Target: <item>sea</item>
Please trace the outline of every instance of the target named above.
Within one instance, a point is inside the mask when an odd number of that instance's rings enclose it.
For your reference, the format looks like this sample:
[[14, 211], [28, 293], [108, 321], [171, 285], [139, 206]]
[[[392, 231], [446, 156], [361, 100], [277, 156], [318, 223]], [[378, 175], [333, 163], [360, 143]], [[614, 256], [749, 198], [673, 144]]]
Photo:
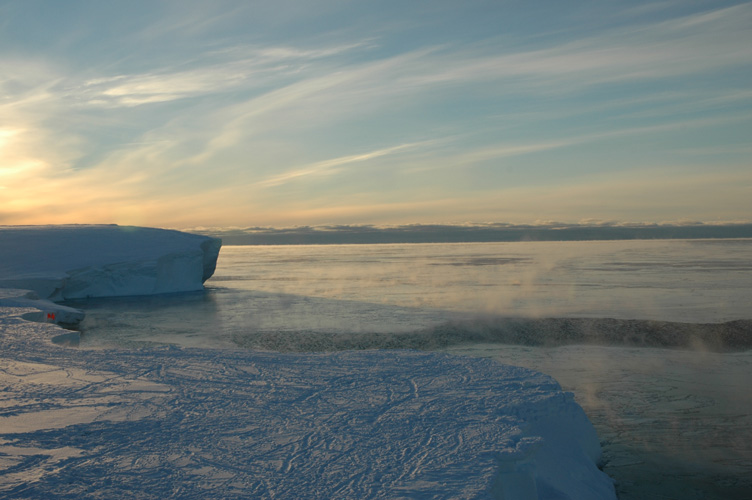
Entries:
[[224, 246], [214, 275], [201, 292], [140, 298], [132, 297], [71, 301], [66, 304], [86, 310], [86, 318], [80, 327], [79, 348], [145, 348], [157, 344], [174, 344], [191, 348], [310, 352], [362, 349], [417, 349], [488, 358], [538, 370], [553, 376], [582, 405], [600, 436], [603, 452], [601, 468], [614, 479], [619, 499], [752, 499], [752, 239], [721, 239], [713, 240], [659, 240], [405, 244]]

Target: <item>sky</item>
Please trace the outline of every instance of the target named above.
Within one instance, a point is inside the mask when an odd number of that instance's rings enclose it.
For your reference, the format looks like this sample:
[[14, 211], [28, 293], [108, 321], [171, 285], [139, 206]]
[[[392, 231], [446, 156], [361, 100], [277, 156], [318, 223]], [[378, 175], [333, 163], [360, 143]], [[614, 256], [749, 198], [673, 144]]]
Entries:
[[197, 1], [0, 0], [0, 224], [112, 223], [164, 227], [286, 227], [335, 224], [422, 224], [664, 221], [739, 222], [752, 220], [752, 2], [688, 0], [643, 2], [589, 1], [347, 1], [343, 0]]

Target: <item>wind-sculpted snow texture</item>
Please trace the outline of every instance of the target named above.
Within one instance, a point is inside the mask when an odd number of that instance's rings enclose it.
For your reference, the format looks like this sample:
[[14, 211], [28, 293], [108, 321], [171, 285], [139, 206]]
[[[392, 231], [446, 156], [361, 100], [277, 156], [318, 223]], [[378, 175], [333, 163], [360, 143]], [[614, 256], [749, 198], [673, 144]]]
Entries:
[[0, 287], [33, 290], [41, 297], [56, 301], [77, 298], [152, 294], [201, 290], [204, 282], [213, 274], [221, 244], [221, 240], [175, 231], [136, 227], [124, 227], [113, 225], [72, 225], [68, 226], [0, 226]]
[[538, 498], [615, 499], [612, 481], [594, 465], [601, 451], [596, 434], [581, 408], [547, 375], [486, 360], [410, 351], [372, 351], [325, 354], [281, 354], [240, 351], [195, 350], [170, 347], [136, 350], [76, 350], [53, 345], [47, 340], [63, 331], [55, 325], [26, 322], [21, 316], [28, 308], [0, 307], [0, 363], [0, 498], [269, 498], [446, 499]]

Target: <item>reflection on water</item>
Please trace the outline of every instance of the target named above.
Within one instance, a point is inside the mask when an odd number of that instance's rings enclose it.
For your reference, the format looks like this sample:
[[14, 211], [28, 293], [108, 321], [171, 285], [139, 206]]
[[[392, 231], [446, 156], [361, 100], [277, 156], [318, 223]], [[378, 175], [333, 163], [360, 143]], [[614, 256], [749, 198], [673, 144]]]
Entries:
[[215, 335], [218, 309], [212, 293], [194, 292], [141, 297], [106, 298], [67, 301], [66, 305], [83, 309], [87, 312], [85, 318], [79, 326], [80, 334], [80, 346], [85, 347], [105, 347], [118, 346], [135, 347], [146, 344], [157, 343], [171, 343], [192, 347], [232, 347], [230, 343]]
[[326, 339], [338, 336], [351, 340], [375, 334], [398, 335], [437, 325], [451, 318], [457, 317], [457, 313], [322, 298], [218, 288], [210, 288], [205, 292], [165, 295], [149, 297], [109, 298], [69, 301], [65, 305], [86, 309], [86, 317], [79, 326], [81, 346], [91, 348], [114, 346], [134, 346], [154, 344], [175, 344], [188, 347], [225, 348], [245, 347], [289, 351], [338, 349]]
[[215, 276], [208, 283], [217, 287], [415, 307], [511, 316], [564, 316], [607, 317], [692, 322], [721, 322], [736, 319], [749, 319], [749, 305], [752, 298], [752, 240], [659, 240], [651, 241], [533, 242], [458, 244], [223, 247]]

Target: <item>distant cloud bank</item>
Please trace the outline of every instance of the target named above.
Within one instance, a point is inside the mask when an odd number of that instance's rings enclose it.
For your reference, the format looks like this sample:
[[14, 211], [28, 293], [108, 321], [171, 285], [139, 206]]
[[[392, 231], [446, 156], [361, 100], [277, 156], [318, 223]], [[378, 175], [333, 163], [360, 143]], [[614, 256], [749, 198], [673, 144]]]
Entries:
[[385, 227], [366, 225], [306, 226], [287, 228], [252, 227], [248, 228], [195, 228], [192, 232], [222, 238], [224, 245], [280, 245], [303, 244], [368, 244], [391, 243], [458, 243], [481, 242], [621, 240], [642, 239], [752, 238], [752, 223], [707, 224], [696, 222], [683, 223], [657, 224], [589, 223], [568, 224], [552, 223], [533, 225], [518, 225], [501, 223], [489, 224], [461, 225], [422, 224]]

